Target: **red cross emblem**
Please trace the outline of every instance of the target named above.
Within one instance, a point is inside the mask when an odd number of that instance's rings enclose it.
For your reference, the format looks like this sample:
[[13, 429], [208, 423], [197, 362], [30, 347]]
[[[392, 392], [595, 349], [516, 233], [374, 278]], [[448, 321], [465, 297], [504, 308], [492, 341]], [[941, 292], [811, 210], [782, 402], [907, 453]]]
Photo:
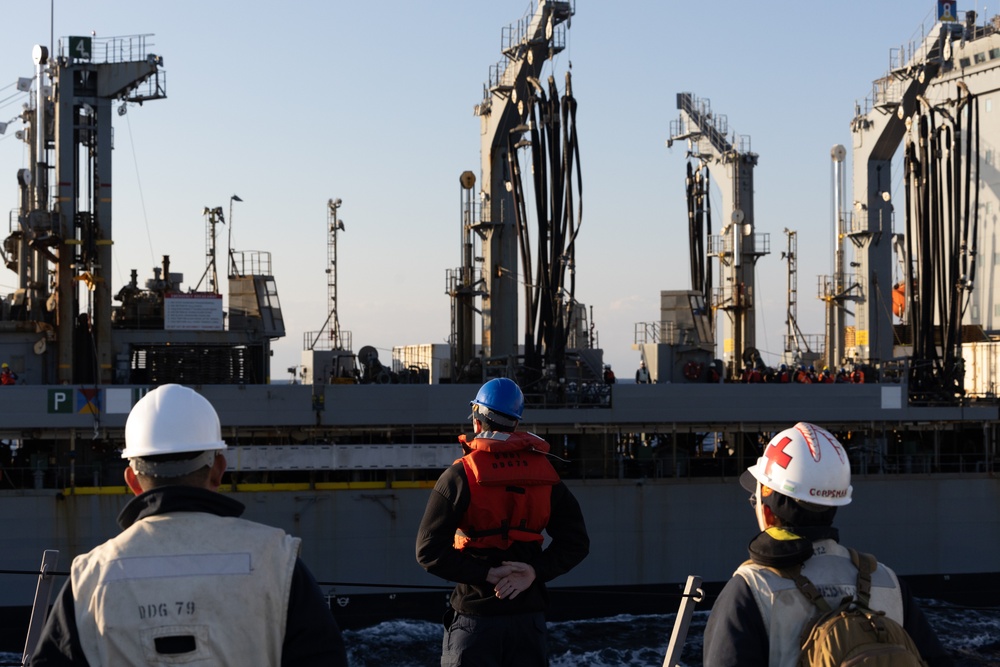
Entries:
[[791, 438], [786, 436], [776, 443], [771, 443], [767, 448], [764, 455], [768, 460], [765, 466], [764, 474], [770, 476], [770, 471], [772, 464], [776, 463], [781, 467], [787, 469], [788, 465], [792, 460], [791, 456], [784, 452], [785, 447], [792, 442]]

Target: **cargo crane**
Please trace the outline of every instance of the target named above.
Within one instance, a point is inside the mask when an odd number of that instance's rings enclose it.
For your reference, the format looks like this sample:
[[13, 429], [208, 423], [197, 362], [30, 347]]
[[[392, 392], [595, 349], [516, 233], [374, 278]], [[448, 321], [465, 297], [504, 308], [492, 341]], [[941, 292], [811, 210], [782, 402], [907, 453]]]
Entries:
[[505, 59], [491, 67], [488, 82], [484, 85], [483, 98], [474, 111], [481, 121], [481, 163], [480, 218], [472, 225], [482, 238], [484, 294], [482, 301], [482, 345], [484, 357], [505, 362], [511, 375], [518, 355], [518, 243], [513, 196], [509, 188], [511, 175], [509, 169], [509, 138], [512, 131], [526, 122], [529, 109], [526, 103], [532, 93], [530, 80], [538, 80], [546, 60], [565, 49], [565, 29], [574, 12], [572, 2], [556, 0], [538, 0], [534, 12], [502, 30], [502, 49]]
[[893, 358], [894, 337], [892, 324], [891, 295], [893, 284], [892, 234], [894, 209], [891, 197], [892, 185], [892, 160], [905, 136], [910, 117], [917, 111], [921, 97], [942, 65], [944, 44], [951, 44], [951, 25], [939, 22], [909, 59], [900, 50], [899, 61], [890, 73], [874, 83], [870, 107], [863, 109], [858, 104], [851, 125], [853, 137], [853, 182], [854, 204], [848, 236], [856, 248], [859, 301], [855, 320], [855, 355], [859, 363], [874, 366]]
[[726, 222], [719, 235], [708, 237], [708, 255], [719, 260], [719, 285], [711, 290], [710, 308], [726, 313], [723, 330], [723, 360], [728, 378], [738, 377], [744, 363], [760, 364], [760, 355], [756, 348], [755, 319], [755, 265], [758, 258], [769, 253], [769, 235], [756, 233], [754, 225], [753, 186], [753, 168], [757, 165], [758, 155], [750, 150], [750, 138], [746, 136], [728, 138], [729, 131], [726, 116], [713, 113], [709, 100], [699, 98], [690, 93], [678, 93], [677, 100], [680, 118], [671, 122], [671, 134], [668, 146], [679, 140], [688, 140], [688, 158], [697, 165], [694, 169], [713, 172], [722, 194], [722, 211]]
[[[1000, 49], [1000, 35], [994, 26], [975, 26], [975, 12], [966, 12], [966, 23], [941, 19], [918, 46], [900, 49], [888, 73], [876, 82], [863, 110], [859, 104], [852, 122], [855, 206], [849, 236], [857, 248], [858, 281], [861, 300], [856, 319], [856, 355], [861, 363], [882, 377], [906, 377], [910, 402], [954, 402], [965, 394], [965, 363], [962, 342], [987, 343], [1000, 329], [991, 294], [995, 281], [976, 261], [980, 223], [990, 225], [983, 237], [997, 233], [994, 221], [980, 217], [996, 200], [991, 188], [974, 187], [989, 178], [981, 172], [984, 147], [980, 147], [979, 95], [994, 92], [1000, 64], [987, 55]], [[903, 146], [905, 203], [893, 202], [891, 160]], [[895, 344], [913, 348], [906, 369], [899, 372]], [[892, 233], [898, 209], [905, 213], [905, 234], [901, 240]], [[893, 279], [893, 249], [901, 254], [902, 280]], [[984, 137], [992, 135], [992, 125], [982, 123]], [[977, 279], [985, 287], [973, 295], [972, 287]], [[893, 314], [902, 317], [902, 324], [894, 327]], [[986, 147], [986, 162], [993, 151]]]

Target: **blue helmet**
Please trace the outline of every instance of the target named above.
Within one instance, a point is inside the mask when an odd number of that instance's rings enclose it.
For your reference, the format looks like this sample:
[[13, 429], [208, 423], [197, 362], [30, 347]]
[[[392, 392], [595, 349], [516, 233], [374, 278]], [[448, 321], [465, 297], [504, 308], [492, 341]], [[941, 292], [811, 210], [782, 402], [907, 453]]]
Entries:
[[522, 391], [515, 382], [507, 378], [495, 378], [485, 383], [480, 389], [475, 399], [469, 403], [473, 406], [478, 406], [520, 421], [524, 408], [524, 399]]

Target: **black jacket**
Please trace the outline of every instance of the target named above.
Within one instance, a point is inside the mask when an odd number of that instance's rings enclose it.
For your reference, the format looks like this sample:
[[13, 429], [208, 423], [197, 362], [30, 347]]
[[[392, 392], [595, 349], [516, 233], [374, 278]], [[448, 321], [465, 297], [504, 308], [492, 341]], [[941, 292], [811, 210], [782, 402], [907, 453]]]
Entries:
[[[348, 665], [345, 649], [339, 628], [314, 578], [302, 561], [297, 559], [292, 578], [281, 664], [301, 666], [318, 665], [344, 667]], [[244, 512], [244, 506], [235, 500], [209, 490], [183, 486], [171, 486], [151, 490], [132, 499], [121, 512], [117, 522], [123, 529], [146, 517], [169, 512], [205, 512], [223, 516], [239, 517]], [[83, 653], [75, 620], [75, 606], [71, 582], [66, 581], [49, 615], [38, 645], [29, 664], [35, 666], [63, 665], [84, 666], [89, 664]]]
[[[583, 516], [577, 501], [564, 483], [559, 482], [551, 489], [551, 515], [545, 531], [552, 540], [544, 550], [539, 542], [515, 543], [508, 549], [455, 549], [453, 545], [455, 533], [470, 501], [467, 476], [463, 464], [458, 461], [445, 471], [438, 480], [431, 494], [418, 530], [416, 545], [416, 560], [430, 573], [458, 584], [451, 595], [452, 608], [462, 613], [476, 615], [498, 615], [542, 611], [547, 607], [548, 599], [544, 583], [569, 571], [583, 560], [589, 552], [589, 541]], [[488, 570], [504, 561], [526, 562], [534, 568], [537, 578], [531, 587], [513, 599], [495, 598], [493, 586], [486, 581]]]

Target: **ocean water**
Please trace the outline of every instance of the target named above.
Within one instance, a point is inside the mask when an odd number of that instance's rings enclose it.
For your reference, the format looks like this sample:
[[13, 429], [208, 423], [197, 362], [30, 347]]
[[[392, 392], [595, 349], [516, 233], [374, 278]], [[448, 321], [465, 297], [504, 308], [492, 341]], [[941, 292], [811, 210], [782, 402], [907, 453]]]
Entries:
[[[623, 615], [590, 620], [550, 623], [550, 667], [661, 667], [675, 620], [675, 615]], [[399, 620], [360, 630], [343, 632], [351, 667], [432, 667], [440, 664], [440, 645], [443, 631], [439, 623]], [[921, 603], [933, 627], [960, 667], [1000, 665], [1000, 608], [982, 609], [961, 608], [924, 599]], [[695, 612], [681, 658], [681, 666], [701, 667], [702, 639], [709, 612]]]
[[[550, 667], [661, 667], [675, 620], [675, 615], [622, 615], [591, 620], [550, 623]], [[440, 623], [420, 621], [398, 620], [359, 630], [343, 632], [351, 667], [432, 667], [439, 665], [442, 630]], [[980, 609], [961, 608], [925, 599], [921, 606], [959, 667], [980, 667], [986, 665], [1000, 666], [1000, 608]], [[702, 637], [709, 613], [695, 611], [680, 663], [684, 667], [701, 667]], [[20, 665], [20, 655], [0, 653], [0, 665]]]

